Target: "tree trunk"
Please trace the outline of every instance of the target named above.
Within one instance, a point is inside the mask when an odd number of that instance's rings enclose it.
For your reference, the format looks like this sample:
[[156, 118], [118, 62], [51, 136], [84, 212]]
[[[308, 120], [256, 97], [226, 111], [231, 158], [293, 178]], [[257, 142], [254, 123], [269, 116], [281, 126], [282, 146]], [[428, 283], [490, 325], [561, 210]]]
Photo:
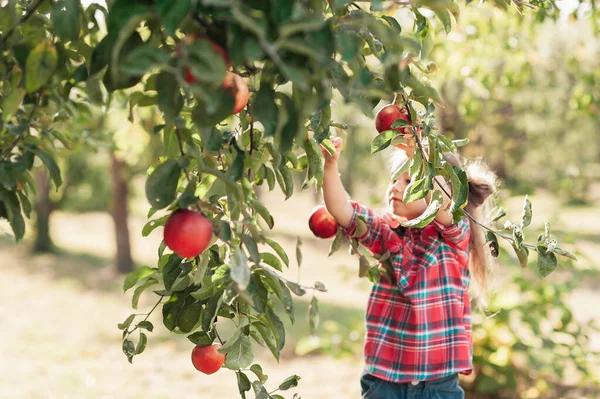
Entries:
[[38, 168], [35, 173], [35, 176], [37, 188], [37, 196], [35, 205], [36, 219], [35, 239], [33, 246], [33, 252], [38, 253], [49, 253], [54, 252], [55, 248], [50, 235], [50, 230], [49, 226], [50, 216], [53, 209], [49, 196], [50, 188], [50, 183], [47, 176], [47, 172], [45, 168]]
[[112, 197], [113, 197], [111, 213], [114, 222], [117, 253], [116, 256], [117, 268], [120, 273], [128, 273], [133, 270], [133, 261], [131, 255], [131, 251], [128, 224], [128, 208], [127, 210], [128, 191], [127, 180], [125, 174], [125, 163], [116, 156], [114, 152], [111, 152], [112, 172]]

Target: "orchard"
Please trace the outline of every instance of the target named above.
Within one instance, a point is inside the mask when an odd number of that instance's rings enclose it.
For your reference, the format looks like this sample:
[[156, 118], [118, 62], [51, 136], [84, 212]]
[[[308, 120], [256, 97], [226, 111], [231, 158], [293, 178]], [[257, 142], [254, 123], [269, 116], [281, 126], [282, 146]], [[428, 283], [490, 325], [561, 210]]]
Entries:
[[[416, 155], [397, 172], [409, 171], [412, 180], [404, 195], [413, 202], [431, 195], [429, 206], [417, 219], [393, 221], [407, 227], [426, 228], [442, 207], [442, 193], [433, 182], [447, 180], [454, 221], [474, 217], [465, 211], [468, 185], [465, 172], [445, 161], [442, 154], [469, 145], [469, 137], [455, 137], [439, 127], [439, 113], [447, 108], [435, 85], [434, 40], [449, 37], [461, 21], [461, 10], [477, 5], [456, 1], [238, 0], [114, 0], [105, 5], [69, 0], [4, 0], [0, 4], [0, 215], [9, 225], [15, 241], [23, 239], [37, 185], [32, 170], [42, 164], [57, 191], [63, 182], [60, 159], [73, 147], [88, 146], [90, 152], [105, 145], [92, 128], [77, 130], [78, 121], [104, 112], [121, 99], [132, 116], [139, 108], [159, 112], [159, 121], [151, 125], [151, 135], [160, 142], [160, 150], [146, 174], [145, 195], [150, 207], [143, 235], [164, 227], [156, 264], [139, 267], [124, 277], [123, 290], [131, 295], [134, 310], [141, 295], [154, 298], [156, 305], [144, 313], [135, 312], [120, 324], [124, 357], [131, 363], [152, 343], [151, 333], [160, 327], [188, 337], [192, 368], [208, 376], [224, 368], [232, 371], [231, 384], [237, 383], [241, 397], [278, 398], [299, 384], [301, 376], [293, 375], [281, 382], [268, 381], [253, 353], [257, 345], [267, 348], [278, 362], [287, 339], [282, 317], [318, 328], [318, 294], [327, 290], [321, 282], [302, 283], [285, 277], [283, 270], [302, 265], [301, 239], [292, 257], [270, 235], [276, 221], [258, 195], [258, 189], [281, 191], [286, 200], [302, 190], [321, 190], [324, 168], [322, 149], [334, 150], [329, 136], [352, 134], [351, 127], [334, 117], [336, 102], [353, 106], [371, 121], [371, 155], [412, 141], [416, 146]], [[575, 255], [559, 243], [548, 221], [542, 233], [526, 229], [532, 222], [532, 204], [526, 196], [519, 220], [508, 220], [502, 208], [496, 209], [491, 223], [481, 223], [489, 252], [496, 257], [503, 242], [523, 268], [532, 267], [541, 279], [558, 269], [560, 259], [576, 259]], [[310, 229], [318, 239], [331, 239], [330, 255], [346, 244], [357, 259], [357, 274], [374, 282], [385, 276], [390, 252], [360, 247], [356, 239], [367, 228], [360, 220], [354, 237], [346, 238], [322, 204], [305, 216]], [[554, 1], [493, 1], [495, 12], [535, 16], [540, 21], [560, 18]], [[309, 320], [295, 320], [295, 297], [310, 295]], [[226, 319], [236, 326], [231, 336], [220, 335], [216, 322]], [[155, 326], [147, 319], [154, 311], [162, 314], [163, 326]], [[592, 2], [592, 18], [599, 18]]]

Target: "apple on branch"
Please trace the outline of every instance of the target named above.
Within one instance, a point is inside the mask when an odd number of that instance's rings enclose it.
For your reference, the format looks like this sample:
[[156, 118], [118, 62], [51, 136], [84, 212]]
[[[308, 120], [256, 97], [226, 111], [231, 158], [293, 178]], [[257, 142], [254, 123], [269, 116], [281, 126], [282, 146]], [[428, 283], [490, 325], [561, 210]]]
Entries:
[[197, 370], [208, 375], [213, 374], [221, 368], [225, 361], [226, 355], [218, 352], [218, 350], [221, 346], [219, 343], [206, 346], [195, 346], [192, 351], [191, 356], [192, 363]]
[[315, 236], [325, 239], [332, 237], [337, 233], [338, 225], [334, 217], [329, 213], [324, 205], [317, 205], [311, 212], [309, 219], [309, 227]]
[[164, 232], [164, 241], [167, 247], [183, 258], [192, 258], [203, 252], [209, 244], [212, 238], [213, 231], [211, 222], [199, 212], [185, 209], [179, 209], [171, 214], [165, 223]]

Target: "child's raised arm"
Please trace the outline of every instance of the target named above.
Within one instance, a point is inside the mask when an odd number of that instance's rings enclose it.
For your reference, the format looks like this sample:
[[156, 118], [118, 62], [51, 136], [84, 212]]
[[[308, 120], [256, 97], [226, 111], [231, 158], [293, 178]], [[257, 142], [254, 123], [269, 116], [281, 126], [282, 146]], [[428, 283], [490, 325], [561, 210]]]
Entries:
[[325, 160], [323, 184], [322, 187], [324, 200], [328, 211], [334, 217], [338, 224], [345, 228], [349, 227], [351, 223], [353, 214], [353, 208], [346, 198], [346, 194], [341, 180], [339, 174], [337, 163], [342, 150], [343, 140], [337, 136], [331, 139], [335, 147], [335, 154], [331, 155], [324, 147], [321, 147]]

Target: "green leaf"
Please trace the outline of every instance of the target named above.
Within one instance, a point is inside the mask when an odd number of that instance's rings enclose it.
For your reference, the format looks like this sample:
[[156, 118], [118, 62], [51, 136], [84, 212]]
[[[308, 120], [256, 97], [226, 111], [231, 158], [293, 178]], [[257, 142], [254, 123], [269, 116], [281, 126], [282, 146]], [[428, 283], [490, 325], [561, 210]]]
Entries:
[[250, 258], [254, 263], [259, 264], [260, 262], [260, 256], [257, 245], [256, 241], [251, 236], [247, 234], [242, 233], [239, 235], [247, 249], [250, 255]]
[[178, 115], [184, 104], [184, 100], [177, 81], [173, 75], [167, 72], [161, 72], [156, 79], [156, 89], [158, 93], [158, 106], [164, 113], [165, 120], [168, 122], [173, 120]]
[[230, 256], [230, 263], [229, 265], [231, 270], [230, 274], [231, 278], [236, 284], [238, 290], [243, 291], [246, 289], [250, 281], [250, 271], [245, 254], [240, 248], [236, 247]]
[[270, 399], [270, 396], [268, 392], [265, 388], [260, 381], [254, 381], [252, 384], [253, 389], [255, 394], [255, 399]]
[[536, 248], [538, 255], [538, 263], [537, 261], [538, 274], [541, 278], [545, 278], [555, 270], [557, 266], [557, 259], [555, 254], [551, 252], [547, 253], [547, 246], [538, 245]]
[[183, 259], [174, 253], [169, 256], [168, 261], [162, 270], [163, 280], [167, 291], [171, 290], [173, 284], [177, 278], [181, 273], [180, 265]]
[[532, 216], [532, 205], [527, 195], [526, 194], [524, 201], [521, 218], [521, 229], [526, 227], [531, 224]]
[[157, 0], [156, 5], [157, 11], [163, 26], [169, 35], [173, 35], [176, 30], [186, 17], [192, 5], [192, 0]]
[[360, 255], [359, 258], [359, 277], [365, 277], [368, 273], [371, 267], [369, 263], [369, 262], [365, 256]]
[[462, 139], [452, 140], [452, 142], [456, 147], [460, 147], [464, 146], [469, 143], [469, 139], [468, 138], [464, 138]]
[[389, 16], [383, 15], [382, 18], [389, 23], [389, 24], [396, 33], [400, 34], [402, 31], [401, 25], [400, 24], [396, 18]]
[[555, 247], [557, 248], [554, 248], [553, 252], [557, 254], [571, 259], [576, 261], [578, 260], [576, 256], [574, 254], [567, 250], [565, 250], [561, 248]]
[[268, 210], [260, 201], [252, 199], [251, 202], [252, 206], [258, 213], [263, 219], [266, 222], [270, 229], [273, 229], [274, 225], [274, 220], [272, 216], [269, 212]]
[[157, 166], [150, 176], [147, 178], [145, 186], [146, 197], [153, 208], [158, 209], [164, 208], [174, 201], [176, 197], [176, 191], [178, 182], [181, 175], [181, 167], [178, 162], [172, 159], [170, 159], [165, 162]]
[[279, 385], [278, 389], [284, 391], [294, 387], [298, 386], [298, 382], [301, 378], [297, 375], [294, 375], [287, 378]]
[[5, 122], [9, 121], [12, 116], [17, 112], [26, 94], [25, 89], [21, 88], [17, 88], [12, 90], [9, 94], [2, 99], [2, 103], [3, 111], [2, 120]]
[[[25, 230], [25, 223], [21, 211], [21, 207], [17, 195], [13, 192], [7, 190], [0, 186], [0, 203], [3, 207], [12, 229], [15, 236], [16, 241], [18, 241], [23, 237]], [[0, 206], [0, 211], [3, 209]]]
[[309, 323], [312, 336], [313, 334], [314, 336], [317, 328], [318, 328], [319, 320], [319, 312], [318, 301], [317, 296], [313, 295], [311, 302], [309, 306]]
[[123, 341], [122, 348], [123, 353], [125, 354], [127, 358], [130, 363], [132, 362], [132, 359], [135, 353], [135, 346], [132, 341], [131, 341], [127, 339]]
[[124, 57], [121, 58], [120, 71], [126, 75], [135, 76], [142, 76], [153, 67], [167, 65], [169, 61], [169, 57], [167, 53], [160, 49], [148, 44], [145, 44], [134, 49]]
[[317, 189], [321, 188], [324, 175], [324, 158], [320, 149], [314, 140], [306, 139], [303, 144], [307, 156], [308, 162], [308, 169], [307, 174], [308, 184], [310, 185], [313, 180], [317, 182]]
[[58, 58], [56, 49], [53, 43], [46, 40], [38, 44], [28, 55], [26, 63], [26, 89], [29, 94], [41, 88], [52, 76], [57, 66]]
[[123, 323], [119, 323], [118, 326], [118, 327], [120, 330], [124, 330], [128, 328], [131, 324], [135, 317], [135, 314], [132, 314], [126, 318]]
[[488, 230], [486, 230], [485, 235], [485, 243], [483, 244], [489, 244], [489, 246], [491, 253], [493, 257], [498, 257], [499, 251], [499, 247], [497, 235], [492, 232]]
[[140, 337], [137, 345], [135, 349], [135, 354], [140, 354], [145, 350], [147, 343], [147, 335], [142, 332], [141, 334], [140, 332]]
[[148, 330], [146, 331], [152, 332], [154, 327], [152, 323], [149, 321], [146, 320], [139, 322], [137, 325], [138, 328]]
[[170, 215], [166, 215], [158, 219], [152, 220], [148, 222], [143, 226], [142, 231], [142, 235], [143, 237], [147, 237], [150, 233], [158, 227], [163, 226]]
[[256, 375], [260, 382], [264, 384], [268, 380], [268, 376], [263, 373], [262, 367], [258, 364], [253, 364], [250, 368], [251, 371]]
[[289, 267], [289, 259], [285, 251], [281, 245], [271, 239], [267, 238], [265, 238], [265, 242], [274, 250], [285, 264]]
[[253, 100], [252, 105], [252, 116], [264, 126], [264, 137], [270, 137], [275, 134], [278, 118], [278, 108], [275, 102], [275, 91], [265, 83], [262, 83], [260, 88]]
[[280, 353], [277, 347], [273, 333], [269, 328], [259, 323], [256, 323], [252, 326], [257, 330], [267, 346], [277, 361], [279, 361]]
[[152, 275], [158, 272], [158, 269], [154, 268], [151, 268], [147, 266], [141, 266], [128, 274], [125, 279], [123, 286], [123, 292], [125, 292], [136, 284], [143, 279]]
[[371, 154], [374, 154], [385, 149], [390, 146], [392, 140], [399, 132], [392, 130], [388, 130], [378, 134], [372, 141], [371, 148]]
[[446, 34], [449, 34], [452, 28], [451, 15], [447, 8], [446, 8], [442, 6], [437, 6], [439, 7], [434, 7], [432, 8], [436, 15], [440, 20], [441, 21], [444, 28]]
[[150, 15], [153, 11], [149, 4], [145, 4], [142, 2], [132, 2], [129, 0], [115, 0], [110, 8], [110, 11], [106, 20], [107, 28], [109, 33], [116, 33], [120, 31], [122, 27], [126, 26], [131, 19], [137, 16]]
[[198, 39], [191, 44], [182, 46], [183, 54], [193, 76], [200, 82], [207, 83], [217, 87], [225, 78], [226, 66], [225, 61], [221, 55], [217, 52], [210, 41], [205, 39]]
[[29, 150], [34, 153], [37, 157], [41, 159], [46, 166], [55, 185], [57, 191], [58, 191], [58, 187], [62, 185], [62, 179], [60, 170], [56, 162], [52, 156], [40, 149], [36, 147], [28, 147]]
[[298, 268], [300, 268], [302, 261], [302, 252], [301, 254], [302, 241], [298, 235], [297, 240], [296, 253]]
[[330, 247], [329, 253], [328, 256], [330, 256], [336, 252], [340, 247], [345, 238], [345, 237], [342, 230], [338, 228], [334, 239]]
[[500, 207], [497, 212], [495, 216], [493, 217], [492, 222], [495, 222], [499, 220], [505, 216], [506, 216], [506, 214], [505, 210], [501, 207]]
[[408, 186], [404, 190], [402, 202], [406, 204], [425, 198], [427, 194], [426, 181], [426, 177], [421, 179], [412, 179]]
[[285, 283], [289, 288], [289, 289], [297, 295], [300, 296], [302, 296], [306, 294], [306, 290], [296, 283], [291, 281], [285, 281]]
[[260, 256], [262, 261], [266, 264], [270, 266], [271, 266], [277, 270], [282, 271], [282, 268], [280, 260], [274, 255], [270, 253], [261, 253]]
[[513, 243], [511, 244], [518, 258], [520, 264], [523, 268], [527, 267], [528, 261], [529, 252], [527, 248], [528, 247], [522, 246], [518, 247], [518, 246]]
[[144, 290], [153, 285], [158, 284], [158, 280], [154, 278], [149, 278], [149, 279], [135, 289], [134, 294], [132, 298], [132, 308], [137, 309], [139, 298], [143, 292]]
[[203, 331], [199, 331], [192, 334], [187, 337], [191, 342], [198, 346], [207, 346], [211, 345], [214, 341], [214, 337], [209, 336], [206, 332]]
[[180, 311], [177, 318], [177, 325], [180, 331], [184, 333], [188, 333], [192, 331], [195, 326], [199, 323], [202, 313], [202, 305], [196, 302], [192, 297], [188, 297], [186, 300], [184, 305]]
[[285, 195], [286, 200], [290, 198], [293, 194], [294, 189], [294, 185], [293, 176], [290, 170], [286, 164], [282, 164], [277, 170], [279, 173], [280, 178], [279, 183]]
[[396, 182], [401, 174], [409, 170], [410, 163], [410, 159], [408, 157], [399, 168], [392, 174], [391, 179], [392, 182]]
[[282, 154], [286, 153], [292, 150], [294, 139], [296, 136], [300, 127], [299, 122], [298, 114], [299, 110], [296, 109], [293, 100], [286, 96], [282, 96], [282, 106], [284, 106], [287, 112], [288, 119], [283, 128], [280, 135], [279, 150]]
[[239, 392], [243, 399], [245, 399], [245, 392], [250, 391], [252, 387], [250, 381], [246, 375], [241, 371], [236, 372], [238, 387]]
[[217, 316], [217, 313], [223, 302], [223, 297], [221, 293], [224, 291], [220, 291], [222, 292], [217, 295], [213, 296], [208, 302], [202, 313], [202, 328], [204, 331], [208, 331], [212, 330], [212, 326]]
[[251, 365], [254, 359], [254, 355], [252, 349], [252, 345], [250, 339], [245, 335], [241, 335], [229, 349], [228, 349], [225, 361], [224, 366], [232, 370], [237, 370], [241, 369], [246, 368]]
[[443, 199], [441, 192], [437, 190], [434, 190], [429, 204], [423, 214], [416, 218], [411, 220], [406, 221], [401, 223], [402, 226], [407, 227], [413, 227], [422, 228], [428, 225], [432, 221], [434, 220], [438, 212], [442, 205]]
[[236, 150], [236, 155], [233, 162], [230, 166], [227, 172], [231, 176], [232, 180], [236, 181], [240, 180], [244, 172], [244, 161], [246, 154], [244, 151], [240, 151]]
[[446, 150], [447, 150], [453, 153], [456, 153], [457, 151], [456, 145], [451, 140], [446, 137], [442, 135], [437, 135], [433, 136], [435, 137], [441, 142], [442, 146], [446, 148]]
[[55, 33], [64, 41], [75, 41], [79, 38], [80, 30], [80, 2], [77, 0], [57, 0], [54, 4], [52, 12], [52, 21]]
[[444, 166], [450, 177], [452, 188], [452, 204], [450, 212], [452, 213], [465, 207], [468, 201], [468, 178], [466, 172], [459, 167], [453, 166], [448, 163], [447, 162]]

